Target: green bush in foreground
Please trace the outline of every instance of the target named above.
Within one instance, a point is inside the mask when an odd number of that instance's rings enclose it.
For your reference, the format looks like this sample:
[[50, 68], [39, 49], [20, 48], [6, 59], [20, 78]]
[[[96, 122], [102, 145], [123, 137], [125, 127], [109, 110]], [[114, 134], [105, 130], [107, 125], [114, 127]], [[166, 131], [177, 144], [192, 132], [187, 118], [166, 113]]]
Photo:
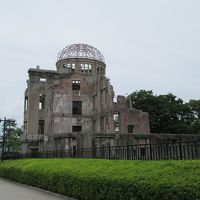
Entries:
[[0, 163], [0, 176], [11, 180], [42, 188], [81, 200], [119, 200], [135, 200], [139, 199], [143, 200], [194, 200], [200, 199], [200, 160], [184, 161], [120, 161], [104, 160], [82, 159], [24, 159], [26, 160], [6, 161]]

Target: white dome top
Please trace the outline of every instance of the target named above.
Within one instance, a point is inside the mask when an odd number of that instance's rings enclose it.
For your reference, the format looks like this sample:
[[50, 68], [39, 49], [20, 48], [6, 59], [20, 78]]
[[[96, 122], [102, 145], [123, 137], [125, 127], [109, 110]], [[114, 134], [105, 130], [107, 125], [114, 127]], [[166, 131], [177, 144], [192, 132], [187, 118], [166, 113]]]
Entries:
[[65, 59], [74, 58], [85, 58], [100, 61], [104, 63], [105, 63], [104, 58], [101, 52], [95, 48], [89, 45], [85, 44], [74, 44], [67, 46], [59, 52], [58, 57], [58, 61]]

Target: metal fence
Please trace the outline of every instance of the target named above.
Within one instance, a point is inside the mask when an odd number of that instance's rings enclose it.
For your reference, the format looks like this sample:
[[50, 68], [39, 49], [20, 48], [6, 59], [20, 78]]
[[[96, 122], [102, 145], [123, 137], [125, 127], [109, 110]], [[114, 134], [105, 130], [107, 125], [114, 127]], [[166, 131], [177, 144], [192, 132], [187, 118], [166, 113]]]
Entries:
[[57, 150], [49, 151], [35, 152], [31, 152], [26, 154], [18, 153], [8, 153], [4, 155], [4, 159], [10, 159], [33, 158], [93, 158], [102, 159], [125, 160], [183, 160], [196, 159], [200, 159], [200, 141], [194, 141], [192, 142], [184, 142], [172, 143], [150, 144], [131, 145], [119, 146], [112, 146], [104, 147], [88, 148], [76, 149], [74, 148], [70, 150]]

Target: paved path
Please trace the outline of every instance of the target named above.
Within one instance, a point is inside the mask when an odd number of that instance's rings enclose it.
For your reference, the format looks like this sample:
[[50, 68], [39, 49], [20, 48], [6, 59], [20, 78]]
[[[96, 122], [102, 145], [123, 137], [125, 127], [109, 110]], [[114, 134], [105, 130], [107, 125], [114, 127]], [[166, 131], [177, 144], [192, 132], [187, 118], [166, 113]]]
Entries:
[[0, 200], [73, 200], [73, 199], [65, 197], [46, 191], [28, 186], [21, 184], [13, 182], [8, 181], [0, 178]]

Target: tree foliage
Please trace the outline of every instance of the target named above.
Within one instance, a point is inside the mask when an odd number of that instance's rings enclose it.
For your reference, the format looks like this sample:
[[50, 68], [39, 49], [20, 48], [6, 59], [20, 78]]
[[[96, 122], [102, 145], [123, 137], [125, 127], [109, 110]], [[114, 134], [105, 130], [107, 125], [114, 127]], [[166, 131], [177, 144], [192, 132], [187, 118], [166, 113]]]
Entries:
[[132, 103], [132, 107], [136, 109], [142, 110], [149, 113], [150, 123], [150, 128], [152, 133], [163, 133], [184, 134], [195, 134], [200, 133], [200, 100], [191, 100], [187, 103], [184, 103], [182, 99], [177, 97], [171, 93], [164, 95], [156, 95], [151, 91], [142, 90], [138, 90], [140, 91], [135, 91], [127, 97], [127, 104]]
[[[20, 151], [21, 141], [20, 142], [20, 137], [22, 134], [23, 133], [22, 128], [17, 127], [17, 123], [14, 121], [13, 120], [11, 121], [7, 120], [9, 121], [4, 122], [6, 123], [5, 125], [5, 147], [4, 147], [6, 152], [16, 152]], [[4, 128], [2, 128], [2, 132], [3, 130]]]

